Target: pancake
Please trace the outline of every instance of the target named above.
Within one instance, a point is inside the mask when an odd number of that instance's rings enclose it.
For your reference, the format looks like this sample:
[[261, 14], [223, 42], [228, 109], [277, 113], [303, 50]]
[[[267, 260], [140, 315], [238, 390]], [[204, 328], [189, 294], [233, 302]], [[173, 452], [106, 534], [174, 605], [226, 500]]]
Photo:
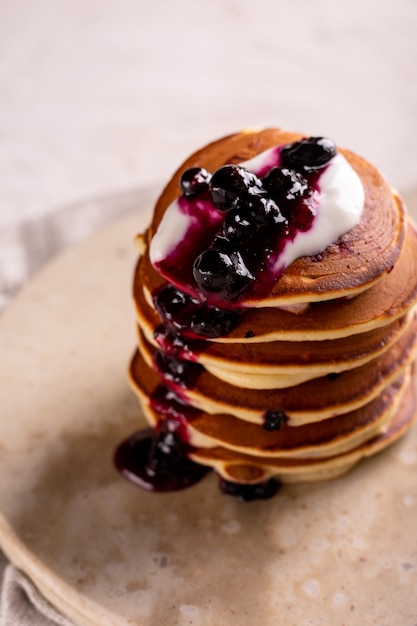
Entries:
[[363, 459], [377, 454], [394, 443], [405, 434], [417, 417], [414, 387], [410, 382], [392, 419], [388, 424], [385, 430], [357, 448], [341, 455], [320, 459], [294, 459], [258, 458], [255, 463], [253, 457], [219, 447], [213, 448], [200, 448], [190, 451], [190, 457], [197, 462], [214, 468], [225, 480], [240, 484], [262, 483], [273, 477], [284, 483], [297, 483], [312, 482], [333, 479], [345, 474]]
[[[284, 367], [286, 371], [303, 371], [307, 368], [316, 368], [325, 367], [326, 371], [333, 368], [345, 369], [344, 364], [365, 361], [388, 348], [405, 330], [410, 319], [405, 314], [384, 327], [379, 327], [366, 333], [362, 333], [333, 340], [324, 340], [318, 345], [314, 340], [293, 342], [286, 340], [257, 343], [249, 341], [224, 345], [215, 341], [200, 342], [191, 340], [185, 340], [182, 352], [185, 358], [199, 362], [203, 365], [221, 366], [236, 371], [254, 368], [259, 372], [281, 371]], [[157, 338], [161, 327], [160, 319], [142, 299], [141, 304], [142, 308], [139, 317], [139, 329], [156, 348], [162, 343], [165, 349], [171, 349], [164, 336], [162, 342]], [[175, 352], [175, 346], [170, 350]]]
[[[240, 316], [237, 326], [225, 337], [220, 337], [212, 340], [227, 343], [243, 342], [247, 343], [280, 340], [296, 341], [336, 339], [370, 331], [385, 326], [407, 313], [417, 301], [417, 234], [413, 225], [408, 222], [404, 244], [399, 260], [391, 271], [387, 274], [384, 279], [355, 298], [322, 302], [312, 305], [304, 312], [298, 315], [283, 310], [269, 307], [261, 309], [249, 309]], [[134, 299], [139, 325], [153, 328], [162, 322], [156, 313], [151, 313], [144, 303], [144, 297], [141, 292], [146, 286], [145, 267], [140, 259], [134, 278]]]
[[416, 414], [413, 374], [417, 350], [417, 232], [400, 197], [373, 165], [352, 152], [335, 146], [330, 140], [270, 129], [237, 133], [206, 146], [184, 162], [162, 192], [147, 230], [136, 238], [140, 251], [133, 278], [133, 297], [137, 326], [137, 346], [129, 367], [129, 380], [151, 427], [151, 435], [133, 437], [128, 456], [137, 445], [139, 482], [148, 489], [180, 488], [200, 478], [208, 467], [218, 472], [227, 493], [260, 498], [272, 496], [279, 482], [307, 482], [341, 476], [365, 457], [375, 454], [406, 433]]
[[[355, 411], [333, 418], [316, 423], [298, 427], [293, 427], [283, 424], [278, 431], [270, 432], [260, 426], [240, 420], [230, 415], [218, 414], [209, 415], [203, 412], [196, 413], [187, 423], [188, 442], [194, 448], [210, 448], [219, 446], [259, 458], [263, 457], [290, 458], [320, 458], [343, 453], [356, 447], [381, 432], [393, 416], [409, 381], [410, 376], [402, 376], [390, 385], [374, 400]], [[143, 409], [151, 425], [155, 427], [162, 416], [151, 405], [145, 402]]]
[[174, 407], [175, 415], [186, 424], [188, 442], [195, 447], [214, 447], [219, 444], [225, 447], [257, 456], [304, 457], [326, 456], [329, 449], [344, 450], [373, 435], [383, 427], [392, 416], [398, 402], [410, 377], [401, 374], [390, 384], [384, 387], [380, 394], [374, 399], [355, 410], [338, 416], [296, 427], [283, 423], [277, 431], [271, 432], [259, 425], [250, 423], [230, 415], [220, 414], [208, 414], [200, 410], [190, 412], [184, 406], [184, 399], [174, 392], [167, 392], [155, 386], [159, 382], [157, 378], [153, 380], [143, 365], [139, 372], [141, 376], [135, 379], [134, 388], [140, 400], [144, 411], [151, 425], [155, 426]]
[[[363, 342], [357, 343], [351, 339], [331, 342], [275, 342], [260, 345], [267, 347], [265, 362], [262, 362], [262, 353], [259, 349], [251, 351], [250, 346], [234, 344], [239, 350], [225, 350], [223, 360], [220, 351], [210, 351], [210, 346], [201, 353], [182, 351], [184, 359], [201, 364], [209, 372], [222, 381], [237, 386], [245, 386], [251, 389], [273, 389], [289, 387], [311, 379], [352, 369], [367, 363], [387, 350], [401, 335], [407, 329], [409, 318], [405, 316], [388, 327], [385, 335], [379, 328], [377, 332], [367, 334], [363, 337], [357, 336], [353, 339], [362, 338]], [[144, 345], [148, 342], [139, 330], [138, 342], [148, 354], [152, 351], [152, 347]], [[162, 348], [169, 354], [175, 355], [177, 351], [174, 344], [170, 349]]]
[[[384, 387], [392, 383], [415, 358], [417, 349], [417, 320], [413, 318], [413, 323], [395, 344], [373, 362], [338, 375], [316, 379], [303, 384], [285, 389], [262, 391], [250, 390], [221, 383], [206, 370], [202, 369], [191, 386], [181, 385], [180, 394], [195, 407], [209, 413], [227, 413], [243, 420], [262, 425], [267, 410], [283, 410], [287, 417], [289, 426], [297, 426], [334, 417], [361, 407], [376, 397]], [[176, 390], [179, 386], [152, 370], [154, 350], [148, 343], [139, 340], [139, 351], [133, 356], [130, 367], [130, 378], [133, 389], [138, 392], [138, 387], [144, 389], [143, 393], [150, 395], [162, 378], [164, 383]]]
[[[404, 209], [402, 201], [379, 172], [365, 160], [349, 151], [338, 148], [362, 181], [365, 194], [364, 210], [361, 223], [320, 254], [320, 259], [305, 257], [297, 259], [274, 286], [271, 292], [260, 302], [249, 299], [246, 304], [250, 306], [276, 306], [301, 302], [321, 301], [360, 292], [380, 278], [393, 267], [399, 255], [404, 235]], [[190, 167], [204, 167], [210, 172], [225, 164], [240, 163], [276, 145], [284, 144], [298, 140], [303, 135], [285, 132], [280, 129], [266, 129], [259, 131], [244, 131], [219, 140], [194, 153], [176, 172], [157, 201], [153, 219], [147, 234], [147, 244], [151, 241], [168, 207], [180, 193], [179, 181], [182, 173]], [[146, 255], [146, 273], [154, 290], [160, 283], [160, 278]]]

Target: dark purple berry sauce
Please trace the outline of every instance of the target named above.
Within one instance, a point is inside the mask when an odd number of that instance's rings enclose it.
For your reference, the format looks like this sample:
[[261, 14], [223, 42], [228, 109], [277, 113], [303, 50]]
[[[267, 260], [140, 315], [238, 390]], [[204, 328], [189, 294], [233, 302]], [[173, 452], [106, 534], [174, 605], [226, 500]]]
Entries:
[[175, 249], [169, 255], [156, 265], [156, 269], [174, 285], [180, 288], [180, 290], [190, 294], [200, 300], [202, 300], [196, 289], [193, 274], [193, 262], [200, 252], [208, 248], [224, 220], [224, 214], [213, 206], [208, 193], [204, 191], [201, 195], [189, 197], [182, 195], [178, 198], [178, 206], [181, 212], [191, 217], [192, 226], [189, 230], [179, 249]]
[[134, 484], [149, 491], [158, 492], [170, 492], [186, 488], [196, 484], [209, 472], [210, 468], [196, 463], [190, 460], [187, 455], [187, 447], [176, 434], [164, 428], [142, 430], [136, 433], [120, 444], [116, 450], [114, 457], [115, 465], [122, 475]]
[[204, 340], [198, 339], [192, 339], [181, 334], [166, 324], [161, 324], [155, 331], [153, 336], [160, 349], [167, 354], [174, 357], [185, 359], [191, 361], [197, 361], [199, 354], [203, 351], [206, 344]]
[[[193, 217], [192, 225], [184, 241], [164, 260], [157, 264], [158, 271], [169, 279], [170, 283], [153, 294], [154, 305], [164, 325], [187, 337], [209, 339], [227, 336], [236, 325], [244, 311], [241, 302], [249, 294], [260, 299], [269, 292], [285, 268], [279, 266], [280, 255], [288, 241], [294, 240], [298, 232], [306, 232], [311, 228], [316, 214], [319, 196], [319, 179], [329, 161], [337, 152], [331, 140], [318, 137], [306, 139], [273, 149], [256, 174], [240, 166], [234, 165], [223, 166], [211, 174], [198, 168], [192, 168], [183, 173], [181, 184], [184, 193], [179, 199], [180, 210]], [[193, 185], [193, 193], [187, 190]]]
[[151, 491], [172, 491], [186, 488], [201, 480], [211, 469], [194, 462], [188, 457], [191, 448], [189, 441], [187, 426], [200, 412], [189, 405], [173, 390], [164, 385], [160, 384], [150, 398], [150, 405], [160, 418], [155, 428], [135, 433], [118, 447], [115, 454], [115, 464], [118, 470], [133, 483]]
[[204, 370], [203, 366], [195, 362], [172, 356], [158, 349], [154, 354], [153, 359], [153, 365], [155, 370], [166, 384], [175, 388], [179, 387], [184, 387], [189, 389], [195, 387], [199, 377]]
[[211, 339], [227, 335], [233, 330], [239, 319], [239, 311], [219, 308], [201, 301], [181, 291], [172, 285], [167, 285], [156, 292], [153, 296], [154, 305], [164, 325], [177, 333], [193, 339]]
[[256, 173], [238, 165], [225, 165], [211, 174], [202, 168], [191, 168], [183, 173], [180, 184], [182, 193], [178, 200], [179, 210], [192, 218], [184, 239], [166, 258], [155, 263], [156, 270], [181, 292], [199, 301], [221, 309], [241, 308], [243, 300], [250, 296], [260, 298], [268, 294], [285, 269], [280, 262], [280, 257], [287, 243], [294, 240], [297, 234], [311, 229], [318, 207], [320, 196], [320, 177], [337, 150], [331, 140], [320, 137], [311, 137], [272, 149]]
[[176, 388], [175, 390], [164, 384], [159, 384], [150, 397], [150, 405], [154, 412], [164, 419], [169, 421], [171, 426], [175, 425], [175, 429], [180, 436], [182, 440], [188, 443], [189, 439], [187, 424], [191, 422], [202, 414], [200, 411], [192, 406], [182, 397], [180, 392]]

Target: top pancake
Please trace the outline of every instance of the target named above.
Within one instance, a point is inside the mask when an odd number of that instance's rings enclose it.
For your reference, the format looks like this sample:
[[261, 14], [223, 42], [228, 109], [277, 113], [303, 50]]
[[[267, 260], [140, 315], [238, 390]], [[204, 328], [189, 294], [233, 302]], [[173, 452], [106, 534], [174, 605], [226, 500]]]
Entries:
[[[417, 233], [412, 223], [408, 222], [405, 240], [400, 257], [393, 270], [384, 276], [384, 280], [378, 281], [370, 288], [353, 298], [323, 302], [312, 305], [304, 312], [297, 315], [287, 311], [270, 307], [249, 309], [241, 316], [238, 325], [227, 335], [213, 340], [227, 343], [242, 342], [260, 342], [281, 340], [296, 341], [337, 339], [383, 327], [407, 313], [417, 301]], [[141, 326], [149, 326], [153, 331], [160, 321], [155, 311], [149, 306], [143, 292], [150, 298], [152, 287], [149, 276], [146, 272], [147, 265], [143, 256], [137, 266], [134, 279], [133, 292], [139, 322]]]
[[[361, 179], [365, 194], [364, 209], [359, 224], [320, 254], [314, 257], [300, 257], [291, 264], [273, 287], [269, 295], [261, 300], [248, 299], [239, 302], [247, 307], [284, 306], [307, 302], [316, 302], [358, 293], [371, 286], [393, 267], [400, 253], [405, 231], [404, 208], [400, 199], [392, 190], [379, 171], [365, 160], [349, 151], [339, 148], [339, 152], [344, 156]], [[283, 131], [279, 129], [266, 129], [258, 131], [244, 131], [221, 139], [208, 145], [194, 154], [182, 164], [163, 191], [156, 205], [152, 221], [144, 241], [149, 244], [167, 208], [180, 194], [179, 180], [182, 172], [191, 167], [203, 167], [212, 172], [222, 165], [241, 162], [255, 156], [268, 148], [298, 140], [302, 135]], [[153, 268], [148, 257], [148, 245], [146, 245], [145, 258], [146, 273], [153, 290], [165, 282]]]

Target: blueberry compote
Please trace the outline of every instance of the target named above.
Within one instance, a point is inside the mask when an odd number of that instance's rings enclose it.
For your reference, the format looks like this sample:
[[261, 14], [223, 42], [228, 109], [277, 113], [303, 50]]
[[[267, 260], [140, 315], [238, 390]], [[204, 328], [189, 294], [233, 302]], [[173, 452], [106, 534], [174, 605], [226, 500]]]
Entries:
[[204, 369], [202, 365], [176, 356], [172, 356], [161, 350], [157, 350], [154, 354], [153, 359], [154, 368], [158, 373], [164, 382], [175, 389], [179, 387], [191, 388], [194, 387], [200, 375]]
[[184, 335], [212, 339], [230, 334], [244, 311], [243, 301], [249, 296], [260, 298], [266, 296], [285, 269], [285, 262], [281, 259], [288, 243], [293, 242], [299, 233], [305, 233], [312, 228], [320, 198], [320, 178], [336, 153], [335, 145], [328, 138], [310, 137], [272, 149], [268, 152], [267, 168], [264, 163], [257, 164], [258, 174], [240, 165], [224, 165], [211, 174], [203, 168], [193, 167], [183, 172], [180, 183], [182, 194], [177, 202], [181, 213], [189, 218], [186, 237], [165, 256], [154, 263], [157, 270], [170, 281], [153, 295], [154, 305], [165, 325]]
[[114, 461], [116, 466], [121, 473], [132, 482], [147, 490], [156, 492], [173, 491], [186, 488], [198, 483], [211, 469], [194, 462], [188, 457], [191, 447], [188, 442], [187, 424], [200, 413], [188, 405], [172, 390], [162, 384], [157, 387], [150, 400], [151, 407], [161, 417], [155, 428], [136, 433], [120, 444], [115, 453]]
[[154, 429], [149, 429], [136, 433], [120, 444], [115, 453], [114, 459], [117, 469], [129, 480], [135, 484], [149, 491], [160, 492], [171, 492], [189, 487], [200, 481], [211, 469], [196, 463], [188, 458], [185, 445], [180, 438], [165, 425]]
[[[255, 164], [256, 158], [247, 163], [255, 172], [241, 165], [224, 165], [212, 173], [203, 168], [193, 167], [183, 173], [180, 182], [182, 194], [166, 212], [166, 217], [173, 209], [173, 214], [162, 229], [156, 233], [151, 243], [151, 261], [162, 276], [181, 293], [186, 293], [197, 302], [227, 310], [239, 308], [250, 297], [262, 298], [268, 294], [285, 269], [288, 255], [284, 252], [300, 233], [306, 233], [312, 228], [322, 196], [320, 179], [336, 154], [336, 148], [331, 140], [321, 137], [311, 137], [270, 149], [263, 161]], [[183, 232], [179, 239], [172, 239], [172, 232], [179, 229]]]
[[154, 305], [164, 325], [178, 334], [184, 335], [190, 338], [197, 338], [212, 339], [229, 334], [237, 324], [240, 311], [220, 308], [206, 303], [181, 291], [172, 285], [168, 285], [159, 289], [153, 296]]

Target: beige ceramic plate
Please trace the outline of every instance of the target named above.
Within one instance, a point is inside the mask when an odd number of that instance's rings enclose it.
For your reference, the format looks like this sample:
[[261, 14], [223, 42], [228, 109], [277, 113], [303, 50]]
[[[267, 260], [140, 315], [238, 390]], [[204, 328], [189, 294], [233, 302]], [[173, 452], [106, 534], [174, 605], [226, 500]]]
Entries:
[[62, 611], [82, 625], [215, 626], [386, 625], [416, 626], [417, 622], [417, 429], [386, 453], [365, 462], [345, 478], [330, 483], [283, 488], [273, 500], [246, 504], [219, 493], [214, 475], [189, 490], [171, 494], [149, 494], [129, 484], [112, 468], [112, 452], [119, 441], [141, 425], [137, 404], [124, 375], [136, 339], [130, 285], [136, 253], [132, 238], [147, 222], [148, 213], [131, 214], [87, 242], [64, 253], [36, 277], [0, 319], [0, 544], [10, 559], [33, 579], [43, 593]]

